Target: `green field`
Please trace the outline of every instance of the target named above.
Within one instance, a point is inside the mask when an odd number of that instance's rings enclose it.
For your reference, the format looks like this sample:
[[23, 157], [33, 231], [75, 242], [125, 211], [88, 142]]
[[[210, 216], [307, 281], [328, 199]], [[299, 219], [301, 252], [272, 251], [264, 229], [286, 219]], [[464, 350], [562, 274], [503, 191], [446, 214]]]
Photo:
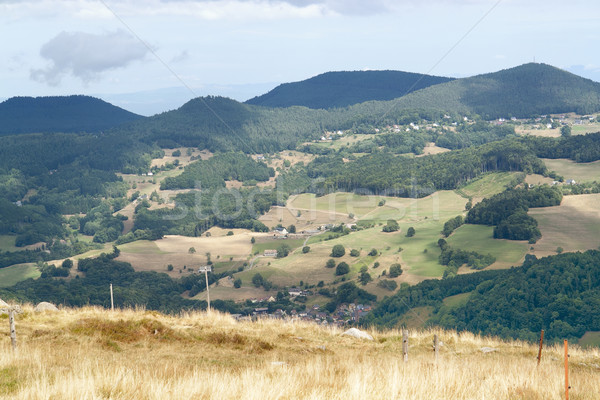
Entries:
[[12, 235], [0, 235], [0, 251], [6, 251], [11, 252], [21, 250], [15, 246], [16, 236]]
[[520, 265], [526, 254], [530, 246], [527, 242], [498, 239], [493, 239], [493, 227], [490, 226], [465, 224], [454, 231], [454, 232], [447, 240], [450, 245], [468, 251], [475, 251], [482, 254], [491, 254], [498, 260], [491, 267], [504, 268]]
[[33, 264], [20, 264], [4, 268], [0, 268], [0, 288], [9, 287], [19, 282], [27, 279], [32, 278], [36, 279], [41, 275], [37, 267]]
[[591, 182], [600, 180], [600, 161], [597, 161], [589, 163], [577, 163], [571, 160], [565, 159], [543, 159], [543, 160], [549, 171], [554, 171], [565, 178], [565, 180], [569, 179], [573, 179], [579, 182]]
[[456, 191], [467, 196], [478, 199], [490, 197], [505, 190], [510, 183], [518, 176], [519, 172], [497, 172], [493, 173], [489, 173], [473, 180], [469, 184]]

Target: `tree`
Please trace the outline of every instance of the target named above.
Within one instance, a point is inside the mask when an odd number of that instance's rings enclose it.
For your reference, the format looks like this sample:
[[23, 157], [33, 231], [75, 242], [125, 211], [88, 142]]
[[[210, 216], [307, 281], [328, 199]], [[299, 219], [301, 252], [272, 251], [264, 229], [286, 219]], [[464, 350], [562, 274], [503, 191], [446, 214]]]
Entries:
[[350, 272], [349, 265], [345, 262], [341, 262], [337, 265], [335, 273], [337, 275], [344, 275]]
[[570, 126], [568, 125], [563, 125], [560, 130], [562, 138], [563, 137], [570, 137], [572, 133], [572, 130]]
[[414, 236], [416, 232], [414, 228], [415, 227], [409, 227], [406, 234], [406, 237], [412, 237]]
[[291, 250], [291, 248], [288, 244], [284, 243], [281, 243], [277, 248], [277, 258], [283, 258], [288, 256]]
[[403, 273], [403, 271], [400, 264], [392, 264], [390, 267], [389, 271], [389, 275], [391, 278], [395, 278], [399, 276]]
[[367, 284], [368, 282], [372, 281], [372, 279], [371, 275], [367, 272], [367, 268], [365, 266], [362, 270], [361, 268], [361, 272], [359, 276], [359, 281], [363, 286]]
[[358, 257], [360, 255], [360, 251], [356, 249], [352, 249], [350, 252], [350, 256], [354, 257]]
[[228, 231], [227, 234], [227, 236], [233, 236], [234, 234], [234, 232], [232, 231]]
[[335, 261], [334, 259], [330, 259], [326, 262], [325, 266], [328, 268], [334, 268], [336, 266]]
[[368, 254], [370, 256], [377, 256], [378, 254], [378, 253], [377, 249], [373, 248], [373, 250], [372, 248]]
[[258, 288], [259, 287], [263, 284], [265, 280], [264, 279], [260, 273], [256, 273], [252, 278], [252, 282], [254, 286]]
[[190, 247], [188, 250], [189, 255], [190, 254], [192, 254], [196, 253], [196, 249], [194, 247]]
[[172, 264], [168, 264], [167, 269], [169, 272], [173, 271], [174, 267]]
[[296, 233], [296, 229], [295, 225], [291, 224], [293, 225], [288, 226], [287, 230], [288, 232], [293, 234]]
[[382, 231], [385, 232], [394, 232], [399, 230], [399, 224], [394, 220], [388, 220], [386, 225], [383, 227]]
[[251, 240], [251, 244], [254, 244], [256, 241], [255, 237], [252, 237]]
[[332, 257], [341, 257], [345, 255], [345, 250], [344, 246], [340, 244], [337, 244], [333, 246], [331, 254]]
[[302, 249], [302, 253], [306, 254], [306, 253], [310, 252], [310, 247], [308, 246], [304, 246]]
[[73, 261], [70, 259], [65, 259], [62, 263], [62, 268], [71, 269], [73, 266]]

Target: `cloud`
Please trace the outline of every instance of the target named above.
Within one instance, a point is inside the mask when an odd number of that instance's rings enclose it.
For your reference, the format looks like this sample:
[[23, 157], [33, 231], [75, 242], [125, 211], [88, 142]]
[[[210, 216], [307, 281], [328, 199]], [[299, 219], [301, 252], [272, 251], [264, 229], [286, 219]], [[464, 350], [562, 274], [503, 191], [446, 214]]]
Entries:
[[190, 56], [187, 50], [184, 50], [178, 54], [171, 59], [172, 64], [173, 63], [177, 63], [185, 61], [189, 59], [190, 57]]
[[150, 50], [138, 40], [122, 30], [97, 35], [81, 32], [62, 32], [42, 46], [39, 54], [50, 62], [46, 68], [31, 70], [30, 77], [34, 80], [54, 86], [58, 85], [65, 75], [72, 75], [86, 83], [99, 78], [104, 71], [125, 67], [136, 60], [142, 60]]

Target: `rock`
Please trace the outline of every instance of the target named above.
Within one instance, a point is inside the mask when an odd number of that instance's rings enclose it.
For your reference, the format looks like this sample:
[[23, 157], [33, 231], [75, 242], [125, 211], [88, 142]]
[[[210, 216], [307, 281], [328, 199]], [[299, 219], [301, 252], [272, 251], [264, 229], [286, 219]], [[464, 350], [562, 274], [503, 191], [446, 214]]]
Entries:
[[38, 304], [34, 309], [35, 312], [39, 312], [52, 311], [50, 312], [58, 311], [58, 308], [54, 305], [50, 303], [46, 302], [42, 302]]
[[367, 333], [356, 328], [350, 328], [341, 335], [349, 336], [360, 339], [373, 340], [374, 340], [372, 336]]
[[497, 349], [489, 347], [483, 347], [479, 350], [482, 351], [484, 353], [489, 353], [497, 351]]

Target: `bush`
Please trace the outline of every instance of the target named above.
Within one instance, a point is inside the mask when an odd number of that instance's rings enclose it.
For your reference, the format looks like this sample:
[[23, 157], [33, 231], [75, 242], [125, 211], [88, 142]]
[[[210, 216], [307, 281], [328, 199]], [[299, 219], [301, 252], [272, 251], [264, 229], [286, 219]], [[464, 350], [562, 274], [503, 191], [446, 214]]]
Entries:
[[358, 257], [360, 255], [360, 251], [356, 249], [352, 249], [350, 252], [350, 256], [354, 257]]
[[227, 234], [227, 236], [233, 236], [234, 235], [233, 231], [228, 231]]
[[167, 267], [167, 270], [170, 271], [168, 272], [173, 271], [174, 267], [172, 264], [169, 264]]
[[73, 261], [70, 259], [65, 259], [62, 264], [62, 268], [69, 269], [71, 269], [73, 266]]
[[241, 287], [242, 283], [241, 279], [240, 278], [236, 278], [238, 279], [235, 279], [233, 285], [234, 283], [234, 288], [236, 288], [236, 289]]
[[409, 227], [406, 234], [406, 237], [412, 237], [414, 236], [416, 232], [414, 228], [413, 227]]
[[349, 273], [350, 269], [348, 264], [345, 262], [341, 262], [337, 265], [336, 269], [335, 274], [339, 276], [340, 275], [344, 275], [348, 273]]
[[328, 268], [334, 268], [336, 266], [335, 261], [336, 260], [330, 259], [326, 262], [325, 267]]
[[383, 227], [382, 231], [385, 232], [394, 232], [399, 230], [399, 224], [394, 220], [388, 220], [386, 225]]
[[343, 245], [339, 244], [338, 244], [334, 246], [333, 246], [331, 254], [332, 257], [341, 257], [345, 255], [345, 249]]
[[392, 291], [396, 290], [398, 286], [396, 282], [392, 280], [382, 279], [384, 280], [380, 280], [377, 284], [378, 287], [391, 291]]
[[373, 248], [373, 250], [372, 248], [368, 254], [370, 256], [377, 256], [378, 254], [378, 253], [377, 249]]
[[402, 273], [403, 272], [400, 264], [394, 264], [390, 267], [389, 271], [389, 275], [391, 278], [395, 278], [401, 275]]
[[302, 249], [302, 253], [306, 254], [306, 253], [310, 252], [310, 247], [308, 246], [304, 246]]

